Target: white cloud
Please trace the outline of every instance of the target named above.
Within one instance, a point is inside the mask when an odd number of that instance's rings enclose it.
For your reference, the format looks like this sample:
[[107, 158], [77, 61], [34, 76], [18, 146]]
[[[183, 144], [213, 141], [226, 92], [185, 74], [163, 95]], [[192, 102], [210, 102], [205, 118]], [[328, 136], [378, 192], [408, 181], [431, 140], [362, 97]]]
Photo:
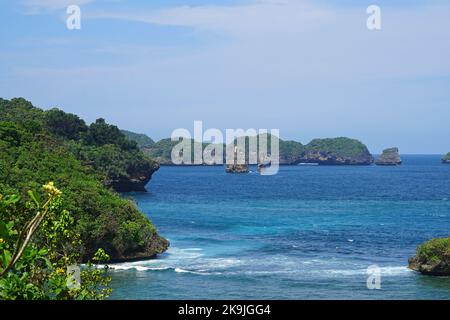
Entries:
[[103, 18], [127, 20], [160, 25], [188, 27], [201, 32], [210, 32], [227, 36], [228, 43], [219, 47], [214, 45], [196, 57], [186, 57], [185, 63], [194, 63], [209, 67], [214, 64], [229, 65], [224, 72], [238, 68], [259, 75], [263, 73], [282, 80], [291, 80], [298, 83], [299, 78], [305, 81], [321, 79], [346, 79], [350, 78], [365, 79], [419, 76], [450, 73], [450, 19], [450, 6], [396, 7], [382, 7], [383, 29], [379, 31], [369, 31], [366, 27], [366, 6], [343, 7], [319, 5], [307, 0], [259, 0], [250, 4], [229, 6], [212, 5], [208, 6], [184, 6], [155, 10], [150, 10], [110, 12], [106, 11], [88, 15], [91, 18]]
[[70, 5], [82, 5], [87, 4], [95, 0], [21, 0], [21, 3], [25, 8], [27, 14], [36, 14], [47, 11], [52, 11], [66, 8]]
[[313, 4], [309, 1], [304, 0], [296, 1], [278, 1], [258, 0], [251, 4], [229, 6], [215, 5], [193, 6], [182, 6], [156, 10], [149, 10], [110, 12], [104, 11], [89, 15], [92, 18], [109, 18], [136, 21], [161, 25], [182, 26], [228, 33], [236, 35], [249, 34], [259, 34], [263, 32], [268, 32], [275, 33], [279, 30], [284, 30], [290, 28], [306, 28], [323, 23], [331, 19], [335, 16], [335, 12]]

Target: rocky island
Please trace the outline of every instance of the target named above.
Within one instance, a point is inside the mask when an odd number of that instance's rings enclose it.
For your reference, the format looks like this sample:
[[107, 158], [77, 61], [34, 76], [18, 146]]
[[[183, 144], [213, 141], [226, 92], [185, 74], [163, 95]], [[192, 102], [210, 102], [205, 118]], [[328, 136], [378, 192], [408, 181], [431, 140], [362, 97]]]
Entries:
[[[296, 141], [290, 141], [279, 139], [279, 155], [280, 165], [297, 165], [301, 163], [317, 164], [322, 165], [371, 165], [374, 161], [373, 157], [366, 146], [358, 140], [344, 137], [337, 138], [315, 139], [306, 145]], [[145, 147], [141, 147], [142, 151], [156, 161], [161, 165], [173, 165], [171, 161], [171, 150], [179, 142], [174, 142], [169, 139], [163, 139]], [[238, 168], [234, 168], [230, 167], [230, 171], [245, 171], [244, 167]], [[270, 151], [271, 145], [271, 140], [269, 137], [268, 142], [268, 151]], [[135, 139], [136, 136], [130, 135], [130, 139]], [[193, 147], [194, 142], [190, 141]], [[143, 138], [139, 136], [139, 141]], [[204, 149], [207, 144], [203, 144]], [[225, 145], [223, 146], [225, 152]], [[248, 154], [246, 158], [248, 161]]]
[[428, 241], [418, 247], [416, 252], [416, 256], [409, 259], [409, 268], [426, 275], [441, 276], [450, 276], [450, 238], [437, 238]]
[[445, 164], [450, 164], [450, 152], [448, 153], [442, 158], [442, 162]]
[[357, 140], [344, 137], [338, 137], [340, 138], [315, 139], [305, 146], [304, 150], [299, 158], [298, 163], [315, 163], [321, 165], [371, 165], [374, 160], [368, 149], [364, 144]]
[[399, 149], [395, 147], [392, 148], [384, 149], [382, 155], [377, 159], [376, 164], [376, 165], [385, 166], [392, 166], [401, 165], [402, 163], [399, 152]]

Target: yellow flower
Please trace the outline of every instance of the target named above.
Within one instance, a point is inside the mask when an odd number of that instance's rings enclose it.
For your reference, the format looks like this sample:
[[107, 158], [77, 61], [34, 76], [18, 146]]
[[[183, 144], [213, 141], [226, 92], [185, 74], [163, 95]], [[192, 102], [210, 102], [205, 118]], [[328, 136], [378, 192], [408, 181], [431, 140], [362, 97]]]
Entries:
[[62, 268], [57, 268], [56, 271], [57, 274], [65, 274], [65, 270]]
[[50, 182], [44, 185], [43, 186], [44, 190], [46, 191], [49, 196], [57, 196], [61, 195], [62, 192], [58, 189], [55, 187], [53, 182]]
[[0, 244], [5, 243], [4, 239], [2, 238], [0, 238]]

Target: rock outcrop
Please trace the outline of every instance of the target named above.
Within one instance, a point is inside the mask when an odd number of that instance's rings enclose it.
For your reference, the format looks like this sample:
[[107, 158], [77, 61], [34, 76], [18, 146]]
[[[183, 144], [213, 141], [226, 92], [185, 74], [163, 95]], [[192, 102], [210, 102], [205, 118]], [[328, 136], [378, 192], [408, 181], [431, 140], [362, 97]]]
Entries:
[[153, 174], [161, 167], [157, 162], [146, 162], [137, 167], [129, 168], [127, 176], [123, 176], [116, 179], [111, 179], [108, 183], [115, 190], [118, 192], [146, 192], [145, 186], [149, 183]]
[[114, 263], [121, 262], [129, 262], [134, 261], [145, 260], [155, 258], [157, 254], [161, 254], [168, 250], [170, 244], [168, 240], [162, 237], [158, 234], [154, 233], [152, 237], [146, 242], [144, 247], [142, 250], [138, 250], [120, 254], [112, 254], [111, 257], [110, 262]]
[[402, 163], [399, 152], [399, 149], [395, 147], [392, 148], [384, 149], [382, 155], [377, 159], [376, 164], [377, 165], [392, 166], [401, 165]]
[[416, 256], [409, 259], [409, 268], [426, 275], [441, 276], [450, 276], [450, 238], [437, 238], [426, 242], [417, 248]]
[[226, 170], [227, 173], [241, 174], [245, 173], [249, 173], [249, 166], [246, 164], [230, 164], [232, 165], [227, 165], [225, 170]]
[[450, 164], [450, 151], [449, 153], [445, 155], [442, 159], [442, 162], [445, 164]]

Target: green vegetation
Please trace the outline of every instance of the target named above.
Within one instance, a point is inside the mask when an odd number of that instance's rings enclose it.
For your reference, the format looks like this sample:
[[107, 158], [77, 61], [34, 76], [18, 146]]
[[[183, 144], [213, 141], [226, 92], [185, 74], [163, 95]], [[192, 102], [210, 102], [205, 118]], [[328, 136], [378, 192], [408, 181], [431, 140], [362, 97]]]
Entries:
[[442, 162], [450, 163], [450, 152], [445, 155], [444, 156], [442, 160], [444, 161]]
[[450, 238], [436, 238], [426, 242], [418, 247], [416, 251], [416, 255], [408, 260], [409, 268], [426, 275], [437, 276], [450, 276]]
[[[164, 165], [168, 165], [172, 164], [171, 157], [172, 149], [183, 140], [179, 139], [178, 141], [173, 141], [169, 138], [163, 139], [155, 143], [149, 148], [143, 148], [142, 151], [156, 161]], [[191, 164], [195, 163], [194, 162], [194, 151], [195, 145], [200, 145], [200, 143], [196, 142], [192, 139], [188, 139], [191, 146]], [[204, 142], [201, 149], [204, 150], [209, 144]]]
[[155, 143], [153, 139], [144, 134], [140, 134], [125, 130], [121, 130], [121, 131], [130, 141], [134, 141], [136, 142], [138, 147], [142, 149], [146, 149], [152, 147]]
[[416, 252], [417, 258], [421, 261], [431, 263], [437, 263], [443, 260], [445, 256], [450, 256], [450, 238], [436, 238], [426, 242], [418, 247]]
[[78, 248], [83, 245], [80, 235], [74, 230], [75, 221], [73, 217], [64, 207], [61, 197], [61, 193], [51, 182], [43, 186], [44, 192], [37, 193], [30, 190], [28, 194], [29, 201], [18, 195], [0, 196], [0, 299], [6, 300], [41, 299], [55, 299], [59, 300], [78, 299], [103, 299], [109, 296], [111, 290], [108, 286], [110, 278], [107, 274], [108, 267], [98, 268], [93, 263], [106, 262], [109, 258], [103, 249], [98, 249], [93, 258], [79, 273], [79, 278], [73, 273], [79, 260]]
[[177, 145], [180, 142], [176, 141], [173, 141], [169, 138], [165, 139], [163, 139], [157, 142], [149, 148], [144, 151], [145, 153], [154, 159], [162, 164], [171, 164], [171, 154], [173, 147]]
[[[294, 164], [298, 162], [298, 160], [305, 150], [305, 148], [300, 142], [292, 141], [286, 141], [279, 138], [270, 134], [267, 134], [267, 143], [266, 150], [260, 150], [261, 146], [261, 135], [256, 136], [258, 137], [257, 144], [258, 152], [261, 151], [265, 153], [269, 156], [271, 155], [272, 145], [272, 139], [274, 138], [278, 140], [279, 150], [279, 154], [280, 164]], [[249, 161], [249, 144], [250, 140], [248, 136], [245, 139], [245, 144], [246, 160]], [[236, 146], [238, 142], [242, 143], [242, 136], [234, 140]]]
[[117, 127], [108, 125], [102, 118], [88, 126], [76, 116], [56, 109], [45, 111], [34, 107], [26, 100], [19, 98], [10, 100], [0, 99], [0, 151], [2, 155], [0, 159], [0, 194], [18, 194], [26, 201], [31, 200], [27, 191], [36, 190], [49, 181], [53, 181], [61, 189], [64, 208], [72, 214], [75, 220], [74, 231], [80, 234], [82, 245], [78, 248], [73, 248], [81, 261], [87, 261], [93, 257], [99, 248], [103, 248], [114, 260], [142, 257], [148, 257], [165, 250], [168, 244], [166, 240], [160, 237], [152, 223], [138, 210], [133, 202], [123, 199], [108, 187], [115, 186], [116, 181], [133, 178], [134, 172], [150, 174], [158, 168], [158, 164], [144, 155], [139, 150], [136, 143], [128, 140]]
[[[292, 141], [287, 141], [280, 139], [279, 144], [280, 163], [283, 164], [294, 164], [298, 161], [299, 157], [303, 154], [305, 150], [305, 146], [303, 146], [300, 142]], [[270, 143], [268, 149], [269, 151], [270, 149]]]
[[[369, 151], [365, 145], [358, 140], [342, 137], [337, 138], [319, 139], [312, 140], [309, 144], [305, 145], [299, 142], [279, 139], [279, 146], [280, 164], [297, 164], [301, 162], [319, 162], [333, 164], [368, 164], [372, 163], [373, 159]], [[171, 139], [164, 139], [155, 143], [149, 147], [141, 148], [145, 153], [160, 163], [164, 165], [172, 164], [171, 159], [171, 154], [173, 147], [179, 143], [178, 141], [173, 142]], [[246, 151], [246, 161], [249, 157], [249, 137], [245, 137]], [[268, 140], [267, 151], [270, 155], [271, 145], [271, 138], [268, 134]], [[193, 153], [193, 140], [191, 140], [192, 155]], [[209, 144], [204, 142], [203, 149]], [[129, 135], [132, 140], [134, 135]], [[225, 156], [225, 145], [224, 147], [224, 158]], [[235, 140], [235, 144], [238, 139]]]
[[357, 140], [344, 137], [340, 137], [338, 138], [315, 139], [310, 142], [306, 147], [306, 151], [319, 151], [321, 152], [335, 154], [342, 157], [353, 157], [358, 156], [367, 152], [368, 153], [367, 147], [364, 144]]

